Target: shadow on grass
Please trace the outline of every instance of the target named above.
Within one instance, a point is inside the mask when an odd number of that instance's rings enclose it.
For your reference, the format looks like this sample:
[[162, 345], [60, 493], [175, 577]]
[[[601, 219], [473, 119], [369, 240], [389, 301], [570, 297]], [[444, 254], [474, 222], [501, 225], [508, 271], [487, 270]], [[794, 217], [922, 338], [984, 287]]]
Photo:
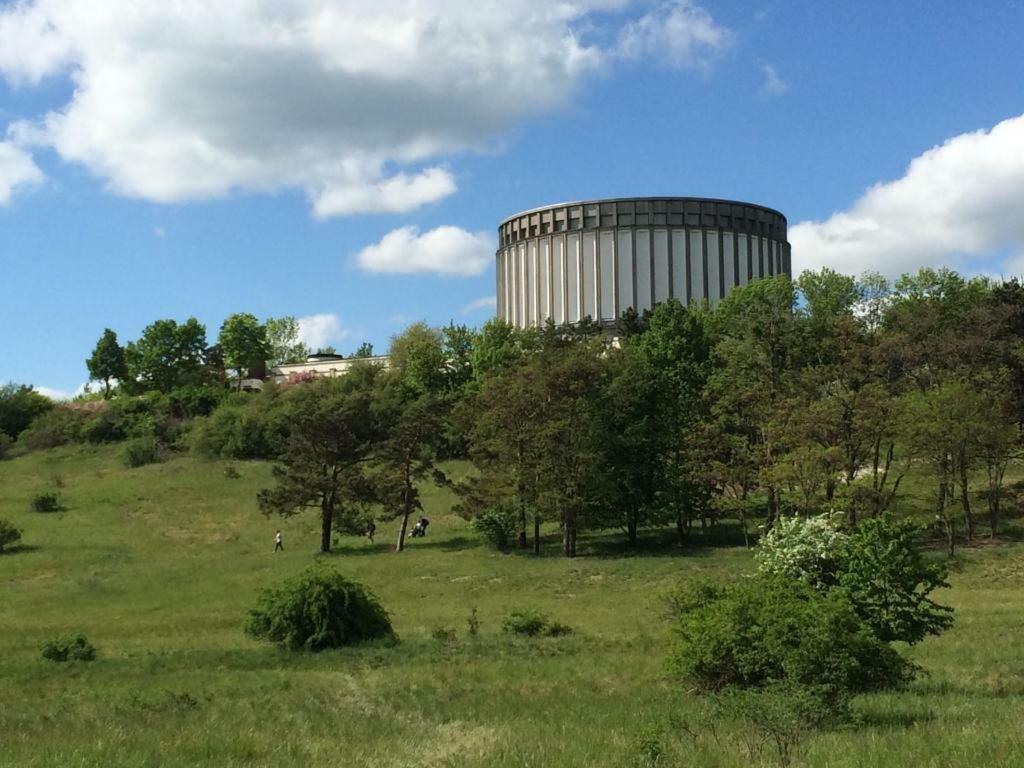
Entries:
[[2, 550], [0, 550], [0, 557], [6, 556], [40, 551], [42, 547], [32, 544], [17, 544], [15, 545], [9, 545]]
[[[446, 538], [430, 539], [429, 537], [413, 539], [406, 538], [405, 550], [410, 552], [421, 549], [454, 552], [467, 550], [484, 546], [479, 540], [466, 536], [455, 536]], [[395, 552], [395, 542], [377, 539], [374, 543], [349, 541], [342, 540], [332, 545], [332, 552], [326, 556], [338, 555], [343, 556], [351, 556], [374, 555]]]

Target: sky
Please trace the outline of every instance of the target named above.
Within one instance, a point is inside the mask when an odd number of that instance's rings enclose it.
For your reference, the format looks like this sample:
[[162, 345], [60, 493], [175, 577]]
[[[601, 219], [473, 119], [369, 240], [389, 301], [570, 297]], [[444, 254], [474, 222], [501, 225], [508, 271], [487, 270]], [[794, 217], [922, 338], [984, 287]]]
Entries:
[[482, 324], [494, 311], [494, 254], [498, 223], [518, 211], [564, 200], [633, 196], [700, 196], [742, 200], [774, 207], [788, 216], [794, 271], [825, 266], [854, 275], [870, 269], [892, 276], [929, 265], [1000, 277], [1024, 272], [1024, 2], [729, 0], [209, 0], [0, 0], [0, 381], [27, 383], [58, 397], [78, 391], [88, 377], [84, 362], [106, 326], [127, 343], [156, 319], [198, 317], [213, 342], [224, 318], [234, 312], [298, 317], [306, 343], [351, 352], [364, 340], [381, 350], [410, 322]]

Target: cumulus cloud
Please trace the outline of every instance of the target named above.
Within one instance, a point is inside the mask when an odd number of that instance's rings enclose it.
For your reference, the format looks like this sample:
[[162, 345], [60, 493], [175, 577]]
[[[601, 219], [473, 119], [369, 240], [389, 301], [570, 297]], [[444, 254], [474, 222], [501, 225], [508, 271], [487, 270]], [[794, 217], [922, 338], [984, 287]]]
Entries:
[[343, 328], [340, 317], [333, 313], [321, 313], [297, 318], [299, 340], [313, 351], [337, 344], [349, 336], [349, 332]]
[[733, 41], [733, 35], [730, 30], [716, 23], [708, 11], [688, 0], [670, 0], [660, 4], [639, 18], [627, 23], [620, 32], [616, 52], [618, 56], [627, 59], [651, 58], [660, 59], [674, 67], [705, 67], [717, 53], [730, 47]]
[[496, 297], [492, 295], [479, 298], [467, 304], [463, 308], [463, 313], [468, 314], [484, 310], [494, 310], [497, 304]]
[[761, 88], [761, 93], [767, 95], [780, 95], [784, 93], [788, 90], [788, 85], [779, 74], [775, 67], [769, 64], [762, 64], [761, 69], [763, 77], [763, 82]]
[[[902, 178], [874, 185], [847, 210], [838, 212], [823, 221], [804, 221], [789, 229], [795, 270], [827, 266], [853, 274], [873, 269], [889, 276], [927, 266], [943, 265], [975, 273], [989, 268], [994, 254], [1024, 252], [1024, 131], [1024, 114], [1001, 122], [991, 129], [959, 135], [913, 159]], [[1009, 270], [1023, 266], [1011, 259], [1002, 265]]]
[[[642, 0], [533, 0], [417, 2], [410, 0], [265, 0], [96, 2], [92, 0], [22, 0], [0, 6], [0, 76], [28, 88], [50, 77], [69, 77], [74, 87], [68, 102], [44, 116], [26, 116], [15, 129], [20, 137], [54, 149], [64, 160], [83, 164], [120, 194], [164, 203], [224, 197], [233, 193], [297, 189], [305, 192], [317, 216], [406, 211], [452, 194], [457, 183], [443, 161], [457, 153], [484, 148], [518, 122], [566, 103], [584, 76], [623, 56], [656, 56], [684, 65], [698, 62], [705, 51], [719, 46], [728, 33], [692, 2], [677, 0], [651, 8]], [[611, 19], [627, 18], [619, 43], [603, 46], [596, 41], [616, 38]]]
[[39, 184], [43, 179], [43, 174], [29, 154], [9, 141], [0, 141], [0, 206], [9, 205], [13, 196], [16, 191]]
[[89, 388], [88, 382], [82, 384], [76, 389], [72, 391], [58, 388], [53, 388], [45, 386], [34, 386], [33, 388], [38, 392], [48, 398], [55, 401], [68, 401], [88, 392]]
[[495, 247], [492, 236], [485, 232], [472, 233], [454, 226], [442, 226], [420, 234], [417, 227], [407, 226], [389, 232], [378, 243], [368, 246], [356, 255], [356, 264], [365, 271], [374, 272], [411, 274], [418, 273], [433, 273], [447, 275], [471, 276], [483, 274], [493, 259]]

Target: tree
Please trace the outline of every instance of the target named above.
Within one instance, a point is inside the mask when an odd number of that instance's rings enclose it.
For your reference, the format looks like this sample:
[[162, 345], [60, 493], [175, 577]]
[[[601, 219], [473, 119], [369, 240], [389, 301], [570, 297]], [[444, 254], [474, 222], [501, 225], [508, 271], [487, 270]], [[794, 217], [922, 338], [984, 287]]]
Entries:
[[21, 540], [22, 535], [21, 531], [8, 521], [4, 519], [0, 519], [0, 554], [4, 551], [5, 547], [16, 543]]
[[12, 439], [16, 439], [36, 418], [54, 407], [53, 401], [37, 392], [30, 385], [20, 385], [10, 382], [0, 386], [0, 430]]
[[374, 405], [375, 413], [384, 427], [385, 435], [376, 447], [374, 455], [378, 468], [375, 479], [378, 497], [387, 515], [401, 519], [395, 551], [400, 552], [404, 550], [409, 520], [413, 512], [423, 511], [418, 483], [434, 470], [434, 461], [443, 415], [443, 401], [435, 394], [418, 392], [407, 386], [404, 380], [392, 374], [378, 390]]
[[207, 348], [205, 327], [194, 318], [190, 318], [180, 325], [172, 319], [158, 320], [145, 328], [140, 339], [127, 345], [126, 356], [128, 375], [125, 384], [136, 390], [168, 392], [182, 386], [202, 384], [208, 374], [204, 365]]
[[442, 347], [445, 358], [444, 372], [445, 376], [445, 387], [450, 393], [461, 394], [473, 379], [473, 353], [479, 334], [465, 325], [457, 325], [452, 322], [441, 329]]
[[106, 328], [96, 345], [92, 354], [86, 362], [91, 379], [104, 382], [104, 398], [109, 399], [111, 386], [111, 380], [125, 380], [127, 371], [126, 366], [125, 352], [118, 342], [117, 335], [113, 330]]
[[392, 368], [396, 370], [409, 388], [421, 393], [431, 392], [436, 394], [443, 389], [445, 381], [445, 372], [447, 361], [441, 332], [428, 326], [421, 321], [410, 326], [399, 335], [392, 338], [389, 354]]
[[247, 313], [237, 313], [229, 316], [222, 324], [218, 339], [218, 344], [223, 354], [225, 365], [236, 371], [239, 389], [241, 389], [241, 382], [248, 370], [262, 368], [273, 353], [265, 328], [254, 315]]
[[267, 361], [270, 366], [275, 367], [283, 364], [300, 363], [305, 361], [310, 353], [310, 349], [300, 339], [298, 322], [294, 316], [283, 316], [279, 318], [268, 318], [264, 324], [265, 331], [270, 350]]
[[363, 341], [351, 357], [356, 358], [366, 358], [374, 356], [374, 349], [372, 343]]
[[280, 463], [274, 467], [275, 487], [261, 491], [258, 496], [260, 508], [266, 514], [292, 515], [311, 507], [319, 510], [321, 519], [321, 552], [330, 552], [335, 516], [358, 516], [363, 506], [374, 498], [372, 485], [365, 471], [378, 430], [371, 408], [371, 394], [376, 367], [366, 366], [337, 379], [321, 379], [296, 389], [291, 405], [289, 434]]
[[485, 322], [475, 341], [471, 357], [471, 364], [474, 376], [479, 380], [486, 376], [509, 368], [527, 354], [536, 350], [538, 341], [536, 328], [520, 329], [499, 318], [493, 318]]

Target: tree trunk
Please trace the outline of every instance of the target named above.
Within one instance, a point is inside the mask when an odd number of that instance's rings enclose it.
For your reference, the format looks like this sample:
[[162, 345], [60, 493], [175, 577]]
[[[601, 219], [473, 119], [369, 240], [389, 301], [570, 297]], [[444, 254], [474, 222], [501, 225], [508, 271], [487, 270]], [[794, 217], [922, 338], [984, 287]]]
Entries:
[[321, 528], [321, 544], [320, 551], [323, 553], [329, 553], [331, 549], [332, 538], [333, 504], [326, 501], [321, 504], [322, 511]]
[[564, 522], [562, 527], [563, 537], [563, 551], [565, 556], [571, 558], [576, 556], [576, 520], [575, 512], [567, 511], [562, 514]]
[[396, 547], [396, 552], [403, 552], [407, 533], [409, 518], [412, 510], [411, 499], [411, 488], [407, 473], [405, 485], [403, 492], [403, 505], [401, 525], [400, 525]]
[[965, 523], [965, 534], [967, 542], [970, 543], [973, 538], [973, 523], [970, 503], [968, 483], [968, 471], [966, 457], [962, 452], [959, 463], [960, 484], [961, 492], [961, 503], [963, 511]]
[[541, 536], [541, 517], [539, 514], [535, 514], [534, 518], [533, 535], [533, 550], [535, 555], [539, 555], [541, 551], [540, 534]]
[[627, 514], [627, 525], [628, 543], [631, 548], [635, 548], [637, 543], [638, 523], [638, 514], [635, 508], [630, 508]]
[[520, 528], [517, 539], [517, 544], [519, 549], [526, 549], [528, 545], [527, 542], [527, 517], [526, 506], [521, 493], [518, 495], [518, 501], [520, 516]]
[[684, 516], [682, 511], [677, 513], [676, 520], [676, 526], [679, 544], [680, 546], [684, 546], [686, 542], [686, 529], [684, 523]]
[[778, 510], [779, 508], [776, 490], [774, 487], [769, 487], [768, 490], [767, 513], [766, 530], [771, 530], [778, 515]]

